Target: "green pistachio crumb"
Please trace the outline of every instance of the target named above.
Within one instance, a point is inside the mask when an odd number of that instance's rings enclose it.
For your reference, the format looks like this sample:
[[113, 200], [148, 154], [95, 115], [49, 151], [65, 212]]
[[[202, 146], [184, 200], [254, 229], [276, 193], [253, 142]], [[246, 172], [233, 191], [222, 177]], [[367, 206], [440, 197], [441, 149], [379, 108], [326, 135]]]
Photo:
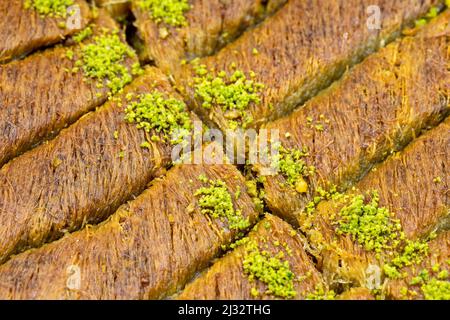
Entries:
[[153, 20], [157, 23], [163, 22], [169, 25], [177, 27], [181, 27], [187, 25], [187, 22], [185, 17], [185, 13], [191, 8], [189, 4], [188, 0], [163, 0], [165, 1], [157, 0], [141, 0], [137, 3], [142, 9], [148, 11]]
[[426, 25], [428, 23], [426, 19], [420, 19], [415, 21], [415, 26], [418, 27], [422, 27]]
[[203, 108], [210, 109], [215, 106], [221, 107], [225, 115], [225, 118], [229, 120], [230, 127], [241, 124], [244, 128], [254, 121], [247, 111], [248, 107], [252, 104], [259, 104], [261, 101], [260, 95], [265, 85], [248, 78], [242, 71], [237, 70], [229, 77], [225, 71], [218, 72], [216, 76], [208, 73], [206, 66], [197, 64], [198, 62], [193, 61], [194, 69], [198, 77], [195, 78], [195, 96], [201, 99]]
[[407, 297], [408, 293], [408, 288], [406, 287], [402, 287], [400, 290], [400, 292], [403, 297]]
[[380, 253], [388, 250], [392, 250], [397, 248], [401, 240], [404, 236], [399, 220], [393, 218], [392, 215], [387, 208], [379, 206], [379, 197], [378, 192], [373, 191], [368, 199], [363, 195], [356, 195], [350, 200], [350, 204], [341, 209], [339, 213], [339, 220], [335, 223], [337, 226], [337, 234], [348, 234], [368, 251], [373, 251]]
[[69, 48], [66, 52], [66, 57], [70, 60], [72, 60], [74, 56], [74, 51], [70, 49]]
[[171, 97], [165, 98], [162, 93], [157, 90], [152, 93], [142, 94], [138, 96], [138, 100], [133, 102], [129, 103], [125, 110], [126, 115], [125, 120], [131, 123], [135, 123], [138, 129], [142, 129], [146, 132], [153, 130], [160, 135], [166, 141], [170, 141], [171, 144], [176, 144], [181, 142], [187, 136], [191, 129], [192, 123], [189, 114], [183, 101]]
[[208, 182], [209, 186], [200, 188], [196, 191], [194, 195], [199, 197], [198, 202], [202, 213], [216, 219], [226, 219], [228, 222], [229, 229], [240, 230], [246, 230], [250, 225], [249, 219], [244, 217], [243, 216], [240, 210], [235, 210], [233, 206], [232, 198], [226, 184], [221, 180], [209, 180]]
[[403, 276], [401, 274], [396, 267], [389, 264], [385, 264], [383, 267], [383, 270], [386, 276], [391, 279], [399, 279]]
[[410, 285], [417, 285], [423, 283], [423, 279], [419, 276], [415, 276], [417, 277], [413, 277], [410, 282]]
[[439, 8], [437, 7], [431, 7], [429, 11], [426, 15], [426, 18], [431, 19], [436, 18], [439, 13]]
[[434, 272], [438, 272], [440, 268], [440, 264], [436, 263], [438, 264], [434, 264], [432, 267], [432, 271]]
[[[234, 249], [242, 245], [243, 245], [247, 244], [250, 240], [249, 237], [246, 237], [242, 238], [231, 244], [230, 244], [229, 248], [232, 249]], [[241, 234], [240, 236], [242, 236]]]
[[73, 36], [72, 39], [77, 43], [79, 43], [83, 41], [89, 37], [93, 34], [93, 30], [91, 26], [88, 26]]
[[306, 294], [306, 299], [309, 300], [334, 300], [336, 295], [334, 291], [332, 290], [325, 290], [323, 286], [321, 285], [316, 285], [315, 290]]
[[317, 124], [316, 126], [315, 124], [315, 129], [320, 132], [324, 131], [324, 126], [321, 124]]
[[149, 149], [150, 151], [151, 147], [151, 144], [147, 141], [145, 141], [141, 143], [140, 147], [144, 149]]
[[74, 4], [74, 0], [24, 0], [24, 7], [27, 9], [33, 9], [37, 11], [40, 16], [47, 17], [60, 17], [64, 18], [67, 17], [68, 12], [68, 7]]
[[259, 292], [256, 288], [253, 287], [251, 290], [251, 295], [255, 298], [257, 298], [258, 297], [260, 293]]
[[132, 101], [135, 95], [133, 94], [135, 93], [130, 92], [126, 94], [125, 98], [128, 102]]
[[86, 45], [82, 47], [80, 59], [85, 76], [89, 78], [96, 79], [101, 86], [105, 81], [112, 94], [120, 92], [125, 85], [131, 82], [132, 77], [128, 69], [125, 64], [125, 59], [128, 57], [134, 57], [135, 55], [134, 51], [123, 42], [117, 34], [105, 34], [103, 35], [94, 37], [94, 42]]
[[235, 198], [236, 200], [240, 198], [241, 193], [241, 189], [240, 186], [237, 186], [237, 188], [235, 194]]
[[160, 137], [156, 135], [152, 135], [151, 140], [151, 141], [156, 142], [157, 142], [161, 141]]
[[198, 179], [203, 183], [208, 183], [209, 180], [207, 176], [206, 178], [206, 175], [202, 174], [200, 175], [199, 175]]
[[446, 280], [446, 281], [433, 278], [433, 279], [422, 285], [421, 289], [423, 293], [426, 300], [450, 300], [450, 281]]
[[[341, 209], [336, 220], [333, 224], [337, 226], [336, 233], [339, 235], [349, 235], [366, 250], [375, 252], [378, 259], [380, 259], [382, 254], [389, 258], [383, 266], [384, 275], [391, 279], [398, 279], [403, 278], [408, 274], [400, 271], [402, 268], [419, 264], [429, 255], [429, 247], [428, 242], [430, 237], [424, 240], [418, 240], [414, 241], [407, 239], [399, 220], [394, 218], [394, 214], [390, 212], [387, 208], [379, 206], [379, 196], [376, 190], [366, 194], [359, 194], [343, 199], [349, 203]], [[418, 284], [420, 279], [414, 278], [412, 284]]]
[[271, 295], [287, 299], [293, 299], [297, 294], [294, 285], [295, 274], [291, 270], [289, 261], [283, 259], [285, 254], [281, 251], [274, 255], [265, 250], [261, 251], [256, 241], [252, 240], [246, 244], [246, 253], [243, 262], [244, 271], [250, 281], [258, 280], [267, 285], [267, 289], [265, 293]]
[[447, 279], [449, 276], [449, 274], [447, 270], [443, 270], [439, 272], [437, 276], [438, 279], [443, 280]]
[[137, 75], [141, 75], [145, 72], [144, 71], [141, 67], [139, 62], [137, 62], [133, 64], [131, 70], [132, 75], [139, 76]]
[[252, 197], [258, 197], [257, 183], [253, 180], [247, 180], [246, 183], [247, 193]]
[[286, 149], [279, 145], [278, 154], [272, 160], [272, 166], [280, 171], [282, 175], [286, 177], [288, 185], [293, 188], [299, 193], [306, 193], [308, 190], [308, 185], [305, 178], [314, 174], [314, 167], [308, 167], [303, 159], [309, 155], [307, 150], [305, 147], [303, 150], [295, 149]]
[[418, 264], [423, 261], [428, 254], [429, 248], [427, 241], [417, 241], [405, 240], [406, 243], [403, 248], [402, 252], [396, 252], [391, 260], [388, 264], [384, 265], [384, 269], [386, 274], [389, 278], [396, 279], [400, 278], [402, 276], [398, 270], [401, 268], [413, 265]]

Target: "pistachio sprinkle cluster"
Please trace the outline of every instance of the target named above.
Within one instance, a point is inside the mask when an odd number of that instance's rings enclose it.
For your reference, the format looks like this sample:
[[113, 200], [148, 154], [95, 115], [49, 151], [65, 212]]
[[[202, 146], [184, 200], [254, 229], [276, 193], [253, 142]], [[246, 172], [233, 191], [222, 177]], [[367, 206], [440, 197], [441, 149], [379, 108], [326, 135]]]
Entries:
[[[243, 261], [243, 268], [250, 281], [258, 280], [267, 285], [267, 289], [264, 293], [282, 298], [289, 299], [294, 298], [297, 294], [294, 285], [295, 274], [291, 270], [289, 262], [290, 261], [284, 260], [285, 254], [281, 249], [277, 254], [272, 254], [265, 250], [260, 250], [257, 242], [253, 240], [250, 240], [245, 244], [246, 254]], [[254, 297], [258, 297], [260, 294], [256, 288], [252, 288], [251, 293]]]
[[450, 276], [448, 271], [448, 267], [450, 264], [450, 258], [444, 263], [448, 265], [446, 270], [441, 264], [437, 263], [429, 267], [416, 272], [415, 276], [408, 281], [407, 286], [401, 287], [401, 295], [406, 299], [414, 297], [421, 293], [426, 300], [450, 300]]
[[[344, 205], [337, 214], [331, 216], [331, 222], [335, 227], [336, 235], [348, 235], [355, 242], [367, 251], [374, 253], [382, 268], [385, 277], [392, 280], [405, 279], [409, 276], [405, 268], [410, 267], [413, 271], [430, 256], [429, 242], [437, 236], [434, 232], [430, 233], [427, 237], [417, 240], [411, 240], [407, 238], [400, 221], [389, 209], [380, 205], [380, 198], [377, 189], [366, 193], [343, 194], [337, 191], [335, 186], [330, 186], [329, 192], [319, 187], [315, 192], [316, 196], [306, 207], [306, 218], [301, 223], [303, 229], [307, 230], [313, 227], [313, 222], [317, 204], [324, 200], [332, 200], [336, 206]], [[435, 299], [449, 296], [448, 272], [443, 269], [439, 271], [437, 266], [434, 271], [423, 269], [409, 284], [409, 288], [403, 288], [405, 296], [416, 296], [420, 290], [425, 299]], [[450, 259], [446, 262], [450, 264]]]
[[[110, 30], [104, 29], [100, 35], [93, 35], [93, 26], [88, 26], [73, 36], [72, 39], [79, 45], [75, 47], [69, 47], [66, 51], [65, 56], [71, 60], [75, 60], [74, 68], [65, 71], [73, 73], [82, 71], [86, 80], [95, 80], [97, 88], [104, 88], [105, 86], [109, 89], [108, 96], [110, 97], [122, 91], [123, 87], [132, 81], [134, 75], [142, 74], [142, 70], [139, 63], [135, 63], [131, 66], [127, 66], [127, 59], [136, 57], [136, 53], [120, 38], [118, 30]], [[89, 40], [85, 44], [84, 40]]]
[[417, 282], [412, 282], [412, 284], [419, 284], [422, 292], [426, 300], [450, 300], [450, 280], [449, 275], [447, 270], [440, 271], [437, 275], [433, 275], [425, 270], [416, 278], [415, 278]]
[[[125, 110], [126, 115], [124, 119], [130, 123], [135, 123], [138, 129], [142, 129], [147, 133], [153, 131], [159, 134], [151, 137], [151, 141], [158, 141], [161, 136], [164, 141], [169, 141], [173, 144], [180, 143], [183, 138], [187, 135], [192, 128], [192, 123], [188, 112], [184, 102], [172, 97], [165, 97], [160, 91], [153, 91], [155, 92], [138, 95], [137, 100], [129, 103]], [[149, 147], [149, 141], [144, 141], [141, 147]]]
[[163, 1], [159, 0], [140, 0], [138, 4], [140, 8], [149, 12], [151, 17], [155, 22], [160, 23], [162, 22], [168, 25], [176, 27], [181, 27], [187, 25], [187, 22], [185, 17], [185, 13], [191, 8], [187, 0], [167, 0]]
[[367, 196], [360, 194], [352, 197], [349, 204], [340, 210], [339, 217], [335, 224], [337, 227], [337, 234], [343, 234], [350, 235], [354, 241], [358, 242], [362, 246], [368, 251], [374, 251], [378, 254], [387, 251], [395, 250], [399, 245], [401, 241], [405, 239], [405, 235], [402, 231], [402, 227], [399, 220], [393, 218], [392, 214], [387, 208], [379, 206], [379, 194], [374, 190], [370, 195], [370, 199], [367, 203]]
[[68, 12], [67, 12], [69, 7], [74, 4], [74, 0], [24, 0], [24, 7], [27, 9], [33, 9], [37, 11], [39, 15], [49, 17], [60, 17], [64, 18], [67, 16]]
[[244, 218], [240, 210], [235, 210], [233, 206], [232, 197], [225, 183], [221, 180], [208, 180], [200, 177], [201, 180], [208, 183], [208, 187], [203, 187], [197, 190], [194, 195], [200, 198], [198, 201], [202, 213], [216, 219], [223, 219], [227, 221], [230, 229], [239, 230], [244, 230], [250, 226], [249, 218]]
[[314, 290], [309, 291], [311, 292], [306, 293], [306, 300], [335, 300], [336, 296], [335, 292], [332, 290], [326, 290], [323, 285], [319, 284], [315, 286]]
[[[361, 194], [350, 197], [341, 197], [350, 203], [340, 210], [338, 217], [334, 223], [337, 227], [336, 233], [350, 235], [352, 239], [362, 246], [365, 250], [375, 252], [377, 257], [383, 264], [384, 275], [390, 279], [405, 279], [409, 274], [402, 268], [420, 265], [430, 255], [429, 242], [437, 236], [432, 232], [427, 238], [415, 241], [407, 239], [399, 220], [394, 218], [395, 215], [386, 208], [379, 205], [379, 192], [373, 191], [369, 194]], [[425, 269], [420, 272], [418, 276], [414, 277], [409, 286], [420, 286], [419, 288], [426, 299], [439, 299], [443, 297], [449, 297], [450, 287], [447, 270], [439, 270], [439, 266], [433, 268], [434, 275]], [[416, 290], [404, 288], [408, 294], [418, 295]]]
[[91, 36], [92, 36], [93, 32], [93, 30], [91, 26], [88, 26], [74, 35], [72, 38], [76, 43], [80, 43]]
[[132, 76], [129, 70], [125, 64], [125, 60], [135, 56], [135, 53], [126, 43], [122, 42], [117, 31], [110, 34], [105, 34], [98, 36], [94, 36], [92, 43], [82, 46], [80, 60], [77, 61], [76, 65], [81, 67], [86, 77], [98, 80], [98, 86], [102, 87], [105, 80], [106, 86], [110, 89], [112, 94], [119, 93], [124, 86], [132, 81]]
[[312, 166], [308, 166], [304, 160], [309, 154], [307, 148], [299, 149], [287, 149], [282, 146], [278, 146], [278, 153], [272, 160], [272, 166], [280, 171], [281, 174], [286, 177], [288, 185], [293, 188], [299, 193], [306, 193], [308, 190], [308, 185], [305, 178], [314, 174], [316, 169]]
[[253, 118], [248, 114], [247, 110], [251, 104], [258, 104], [262, 101], [260, 95], [265, 85], [254, 80], [256, 76], [252, 71], [249, 78], [240, 70], [236, 70], [229, 76], [226, 71], [221, 71], [216, 74], [208, 71], [205, 65], [198, 64], [198, 60], [190, 62], [194, 65], [194, 69], [197, 76], [194, 81], [195, 96], [201, 100], [203, 108], [210, 109], [216, 106], [220, 107], [223, 111], [226, 118], [231, 129], [237, 129], [240, 125], [244, 128], [253, 122]]

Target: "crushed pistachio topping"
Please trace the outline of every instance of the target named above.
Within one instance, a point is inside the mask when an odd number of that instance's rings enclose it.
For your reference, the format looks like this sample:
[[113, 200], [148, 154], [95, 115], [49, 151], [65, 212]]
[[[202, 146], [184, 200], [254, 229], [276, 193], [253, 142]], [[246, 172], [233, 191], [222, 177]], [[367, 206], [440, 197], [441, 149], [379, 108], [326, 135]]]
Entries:
[[331, 290], [326, 291], [322, 285], [316, 285], [315, 290], [306, 294], [306, 300], [334, 300], [336, 296], [335, 291]]
[[[188, 134], [192, 128], [192, 123], [188, 112], [184, 102], [172, 97], [165, 97], [159, 90], [152, 93], [142, 94], [137, 97], [137, 101], [130, 102], [127, 106], [125, 110], [126, 115], [125, 120], [131, 123], [136, 123], [136, 127], [143, 130], [147, 133], [153, 130], [160, 136], [153, 136], [152, 141], [158, 140], [161, 135], [164, 141], [169, 141], [173, 144], [180, 143]], [[150, 147], [150, 144], [144, 142], [142, 147]]]
[[407, 239], [399, 220], [394, 218], [394, 214], [390, 212], [387, 208], [379, 206], [379, 197], [378, 192], [373, 191], [369, 194], [364, 195], [360, 194], [349, 197], [340, 197], [340, 199], [350, 203], [341, 209], [336, 220], [332, 223], [337, 226], [336, 233], [340, 235], [344, 234], [349, 236], [366, 250], [375, 252], [378, 259], [380, 259], [382, 254], [387, 258], [387, 262], [383, 266], [384, 273], [388, 278], [395, 279], [403, 278], [405, 274], [401, 272], [402, 268], [421, 263], [429, 253], [429, 248], [428, 241], [436, 235], [431, 233], [427, 239], [414, 241]]
[[220, 180], [208, 180], [209, 187], [203, 187], [197, 190], [194, 195], [199, 197], [198, 202], [202, 213], [216, 219], [225, 219], [228, 223], [229, 229], [240, 230], [246, 230], [250, 225], [249, 219], [244, 217], [243, 216], [241, 210], [235, 210], [233, 206], [232, 197], [224, 181]]
[[181, 27], [187, 25], [187, 22], [184, 14], [191, 8], [189, 4], [188, 0], [163, 0], [165, 1], [157, 0], [140, 0], [138, 3], [140, 7], [144, 10], [148, 11], [153, 20], [157, 23], [161, 23], [162, 22], [175, 27]]
[[253, 80], [256, 75], [252, 72], [249, 79], [242, 71], [237, 70], [229, 77], [224, 70], [214, 75], [207, 70], [205, 65], [199, 65], [198, 60], [192, 62], [197, 75], [194, 86], [195, 90], [195, 96], [201, 99], [203, 108], [210, 109], [215, 106], [221, 107], [227, 120], [231, 128], [236, 129], [240, 124], [244, 128], [253, 122], [253, 118], [246, 111], [251, 104], [259, 104], [261, 101], [260, 95], [264, 85]]
[[343, 194], [337, 191], [337, 186], [335, 185], [330, 185], [327, 191], [321, 187], [317, 187], [315, 191], [314, 192], [313, 200], [309, 202], [306, 206], [306, 212], [308, 216], [311, 216], [315, 211], [317, 206], [321, 201], [328, 200], [332, 200], [337, 201], [346, 198]]
[[106, 86], [111, 90], [111, 94], [115, 94], [121, 91], [124, 86], [132, 81], [132, 76], [125, 63], [126, 57], [135, 57], [135, 52], [124, 43], [116, 32], [93, 37], [94, 42], [82, 46], [81, 51], [81, 56], [75, 65], [82, 68], [86, 77], [98, 80], [97, 86], [100, 88], [103, 87], [103, 82], [106, 81]]
[[69, 48], [66, 52], [66, 57], [70, 60], [72, 60], [74, 56], [74, 51], [70, 49]]
[[[294, 280], [295, 276], [291, 269], [288, 261], [284, 259], [285, 255], [283, 251], [280, 251], [274, 255], [265, 250], [260, 250], [257, 241], [251, 240], [246, 243], [246, 253], [243, 262], [244, 271], [247, 275], [250, 281], [258, 280], [267, 285], [267, 289], [264, 293], [278, 297], [288, 299], [294, 298], [297, 294], [294, 287]], [[256, 288], [252, 288], [251, 294], [257, 298], [260, 294]]]
[[226, 250], [230, 249], [234, 249], [242, 245], [243, 245], [247, 244], [250, 240], [250, 238], [248, 237], [244, 237], [239, 239], [227, 246], [228, 245], [223, 245], [221, 246], [222, 250], [226, 251]]
[[445, 269], [441, 269], [439, 264], [433, 266], [429, 271], [425, 269], [420, 271], [416, 276], [412, 278], [409, 284], [411, 289], [405, 288], [405, 295], [409, 294], [416, 295], [419, 293], [415, 289], [415, 287], [419, 289], [422, 293], [425, 299], [430, 300], [450, 300], [450, 283], [449, 272]]
[[433, 278], [422, 286], [421, 289], [424, 295], [425, 299], [430, 300], [450, 300], [450, 282], [449, 280], [443, 281], [445, 280], [438, 280], [435, 278]]
[[259, 212], [262, 212], [264, 209], [264, 204], [263, 200], [265, 197], [265, 193], [263, 189], [259, 189], [257, 185], [257, 181], [255, 180], [248, 180], [244, 183], [246, 184], [247, 194], [252, 197], [253, 204], [255, 205], [255, 209]]
[[[423, 18], [421, 18], [415, 21], [415, 27], [418, 28], [422, 27], [428, 24], [429, 21], [437, 17], [439, 13], [443, 10], [443, 7], [434, 6], [430, 8], [430, 9]], [[446, 0], [445, 4], [448, 8], [449, 6], [449, 0]]]
[[341, 209], [339, 213], [339, 218], [337, 222], [337, 234], [346, 234], [351, 235], [353, 240], [356, 241], [367, 250], [379, 253], [389, 250], [393, 250], [397, 248], [400, 243], [405, 237], [399, 220], [393, 218], [393, 214], [389, 212], [387, 208], [379, 206], [379, 196], [377, 192], [373, 191], [370, 196], [369, 202], [364, 195], [354, 195], [350, 201], [350, 204]]
[[279, 145], [277, 156], [272, 158], [272, 166], [280, 171], [282, 175], [286, 177], [288, 185], [293, 188], [299, 193], [306, 193], [308, 190], [308, 185], [305, 178], [314, 174], [315, 170], [314, 166], [308, 166], [304, 160], [309, 154], [307, 149], [303, 147], [303, 150], [295, 149], [286, 149]]
[[440, 11], [438, 7], [431, 7], [429, 11], [426, 15], [426, 18], [431, 19], [435, 18], [439, 14], [439, 10]]
[[91, 26], [88, 26], [79, 32], [75, 34], [72, 38], [76, 43], [79, 43], [92, 36], [93, 32], [93, 30]]
[[65, 18], [68, 13], [68, 7], [74, 4], [74, 0], [24, 0], [24, 7], [27, 9], [33, 9], [37, 11], [41, 16], [56, 17], [60, 17]]
[[424, 26], [428, 23], [426, 19], [419, 19], [415, 21], [415, 26], [419, 28]]
[[134, 63], [131, 67], [131, 74], [135, 76], [141, 75], [145, 72], [144, 71], [141, 66], [139, 62]]
[[403, 277], [399, 270], [404, 267], [410, 266], [414, 264], [418, 264], [423, 261], [424, 257], [428, 255], [429, 251], [429, 247], [427, 241], [417, 241], [405, 240], [406, 242], [401, 252], [396, 254], [393, 259], [389, 263], [384, 265], [384, 270], [386, 275], [390, 278], [395, 279]]

